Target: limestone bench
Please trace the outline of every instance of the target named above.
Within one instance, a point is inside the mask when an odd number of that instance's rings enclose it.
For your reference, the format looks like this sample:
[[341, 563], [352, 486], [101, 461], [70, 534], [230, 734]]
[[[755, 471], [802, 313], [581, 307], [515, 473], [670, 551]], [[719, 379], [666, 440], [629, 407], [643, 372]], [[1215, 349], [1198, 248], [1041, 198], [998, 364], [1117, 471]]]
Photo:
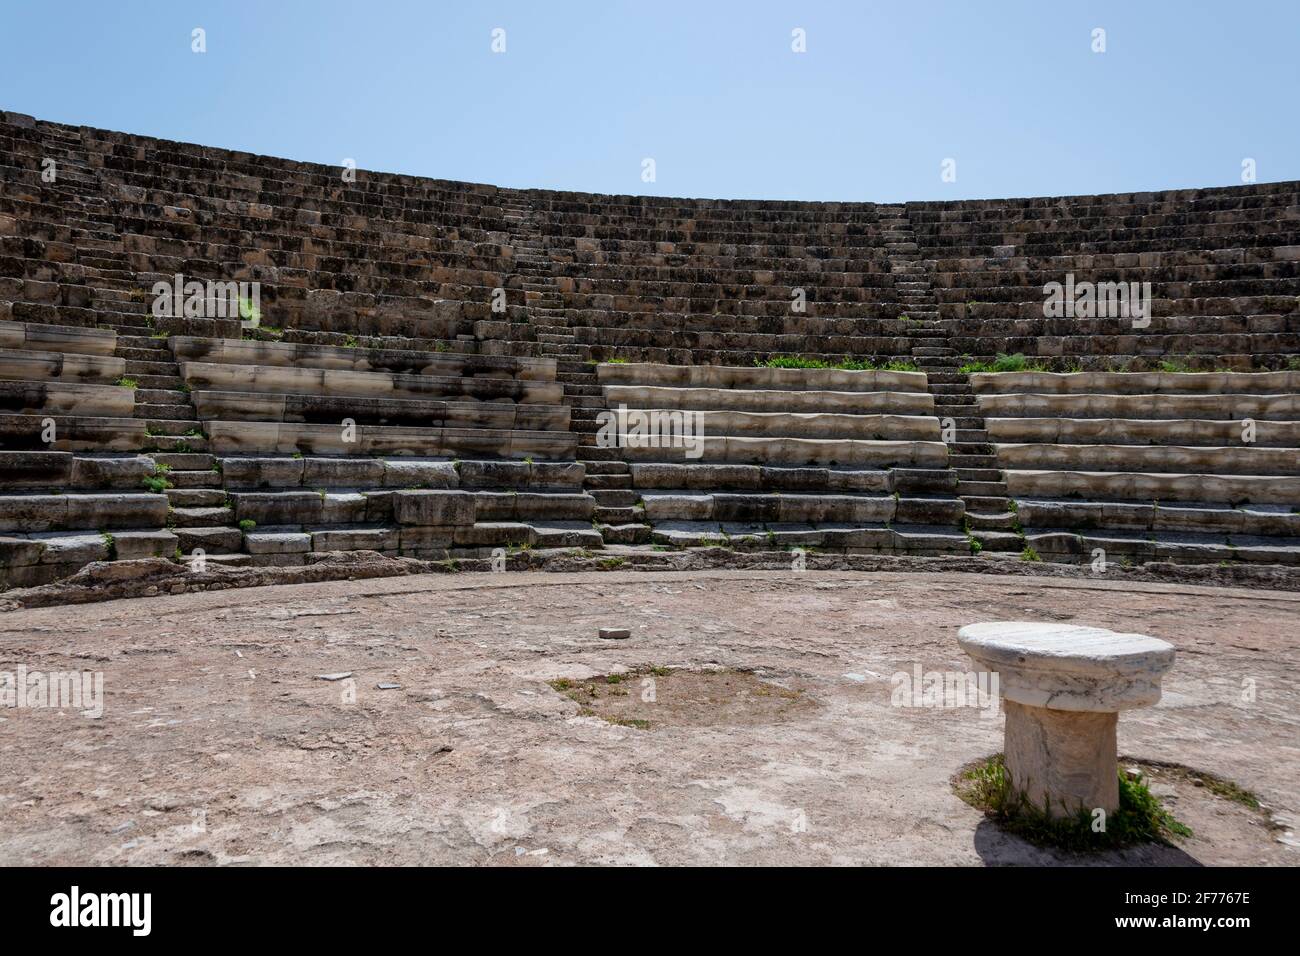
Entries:
[[270, 366], [247, 366], [185, 361], [180, 364], [181, 375], [194, 390], [345, 396], [409, 399], [450, 398], [463, 397], [483, 401], [513, 401], [555, 404], [562, 399], [563, 391], [558, 383], [491, 377], [462, 377], [451, 374], [434, 375]]
[[210, 391], [192, 392], [194, 407], [202, 420], [336, 424], [349, 417], [359, 424], [426, 427], [431, 426], [533, 430], [568, 430], [570, 418], [569, 406], [487, 402], [464, 402], [319, 395], [287, 395]]
[[1175, 649], [1165, 641], [1138, 634], [1117, 633], [1097, 627], [1035, 622], [993, 622], [968, 625], [959, 630], [958, 644], [981, 667], [997, 673], [1006, 717], [1004, 757], [1012, 787], [1035, 807], [1045, 808], [1051, 816], [1063, 817], [1100, 808], [1111, 814], [1119, 807], [1116, 724], [1119, 711], [1156, 704], [1160, 697], [1162, 676], [1174, 663]]
[[511, 378], [523, 381], [555, 381], [556, 360], [552, 358], [524, 358], [423, 352], [403, 349], [375, 349], [321, 346], [293, 343], [203, 338], [194, 336], [171, 336], [167, 343], [177, 361], [189, 361], [250, 366], [268, 366], [469, 377]]
[[106, 356], [113, 356], [116, 348], [117, 333], [113, 330], [58, 326], [8, 321], [0, 321], [0, 349], [4, 349]]
[[64, 382], [99, 384], [110, 384], [123, 376], [126, 369], [126, 361], [120, 358], [95, 354], [67, 353], [39, 350], [0, 349], [0, 377], [7, 380], [30, 381], [58, 380]]

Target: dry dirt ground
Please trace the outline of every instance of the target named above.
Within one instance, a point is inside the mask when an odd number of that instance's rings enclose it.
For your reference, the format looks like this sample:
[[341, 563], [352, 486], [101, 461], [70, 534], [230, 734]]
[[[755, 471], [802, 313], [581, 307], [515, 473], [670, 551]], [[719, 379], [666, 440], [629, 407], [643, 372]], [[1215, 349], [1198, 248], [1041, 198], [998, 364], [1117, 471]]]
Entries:
[[[1300, 815], [1300, 593], [951, 574], [714, 571], [673, 573], [437, 575], [201, 593], [0, 613], [0, 671], [102, 671], [105, 706], [101, 717], [48, 709], [0, 709], [0, 864], [982, 864], [1062, 863], [1300, 864], [1294, 820]], [[1085, 859], [1040, 850], [1004, 833], [955, 796], [950, 780], [963, 764], [1001, 749], [1002, 721], [975, 708], [892, 707], [892, 674], [972, 669], [954, 640], [962, 623], [1003, 619], [1069, 621], [1149, 633], [1175, 643], [1179, 654], [1160, 705], [1120, 717], [1120, 753], [1214, 773], [1256, 792], [1267, 810], [1258, 813], [1171, 773], [1154, 788], [1195, 836], [1172, 847], [1148, 846]], [[598, 627], [629, 626], [629, 640], [600, 640]]]

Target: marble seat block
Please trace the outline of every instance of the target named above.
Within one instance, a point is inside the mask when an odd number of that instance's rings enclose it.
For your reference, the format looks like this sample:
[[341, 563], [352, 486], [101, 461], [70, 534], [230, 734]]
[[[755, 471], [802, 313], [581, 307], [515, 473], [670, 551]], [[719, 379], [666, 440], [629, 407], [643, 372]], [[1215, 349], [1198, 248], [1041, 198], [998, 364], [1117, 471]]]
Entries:
[[1012, 786], [1038, 807], [1046, 807], [1052, 816], [1070, 816], [1082, 809], [1089, 812], [1099, 808], [1111, 813], [1118, 808], [1116, 727], [1118, 711], [1156, 704], [1160, 697], [1162, 676], [1173, 664], [1175, 650], [1168, 642], [1138, 634], [1125, 634], [1094, 627], [1037, 622], [996, 622], [967, 625], [959, 631], [958, 644], [978, 665], [999, 675], [999, 688], [1006, 714], [1004, 758]]
[[393, 512], [396, 520], [400, 525], [425, 527], [429, 526], [458, 527], [473, 525], [475, 521], [475, 496], [468, 492], [444, 490], [401, 490], [393, 494]]

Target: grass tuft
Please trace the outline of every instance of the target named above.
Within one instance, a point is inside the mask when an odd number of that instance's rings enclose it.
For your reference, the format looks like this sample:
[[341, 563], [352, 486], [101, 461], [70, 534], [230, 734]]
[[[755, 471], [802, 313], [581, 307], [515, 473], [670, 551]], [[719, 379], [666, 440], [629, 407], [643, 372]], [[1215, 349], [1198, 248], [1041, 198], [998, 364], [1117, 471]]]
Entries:
[[1035, 371], [1049, 371], [1049, 367], [1044, 363], [1031, 361], [1022, 353], [1009, 354], [999, 353], [992, 362], [974, 361], [964, 364], [958, 369], [963, 374], [980, 373], [1014, 372]]
[[895, 360], [877, 363], [867, 359], [854, 359], [847, 356], [842, 360], [835, 362], [820, 359], [783, 355], [755, 361], [755, 367], [795, 369], [832, 369], [862, 371], [880, 370], [887, 371], [918, 371], [919, 367], [911, 361]]
[[1140, 773], [1131, 778], [1121, 771], [1119, 775], [1119, 808], [1105, 819], [1105, 830], [1094, 830], [1094, 818], [1090, 809], [1081, 807], [1073, 816], [1053, 817], [1012, 786], [1002, 753], [968, 766], [957, 780], [957, 794], [963, 801], [980, 810], [1006, 830], [1036, 845], [1076, 852], [1110, 849], [1142, 843], [1170, 844], [1172, 837], [1189, 837], [1193, 832], [1161, 806]]

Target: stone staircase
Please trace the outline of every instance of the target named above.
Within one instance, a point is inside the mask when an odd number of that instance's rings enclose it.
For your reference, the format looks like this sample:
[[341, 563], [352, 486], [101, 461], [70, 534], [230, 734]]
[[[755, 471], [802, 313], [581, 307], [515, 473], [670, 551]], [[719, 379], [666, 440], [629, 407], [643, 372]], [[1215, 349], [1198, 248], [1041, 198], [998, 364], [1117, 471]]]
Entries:
[[524, 307], [530, 332], [535, 336], [537, 356], [557, 359], [557, 381], [563, 385], [563, 400], [571, 409], [570, 429], [578, 435], [578, 459], [587, 469], [582, 489], [597, 501], [593, 522], [606, 544], [646, 544], [651, 540], [651, 529], [644, 521], [644, 510], [638, 507], [639, 495], [633, 488], [629, 465], [615, 459], [615, 449], [600, 448], [596, 443], [600, 414], [607, 406], [597, 379], [595, 363], [586, 359], [587, 352], [577, 341], [577, 335], [567, 323], [564, 300], [555, 285], [550, 258], [535, 212], [527, 201], [519, 199], [505, 202], [505, 219], [519, 230], [514, 259], [524, 295]]
[[101, 326], [118, 332], [116, 355], [126, 361], [126, 377], [136, 383], [135, 417], [147, 420], [148, 447], [155, 462], [166, 470], [169, 529], [178, 536], [181, 551], [188, 555], [198, 548], [214, 559], [229, 564], [246, 564], [246, 556], [240, 556], [241, 542], [214, 457], [208, 453], [208, 441], [175, 361], [167, 347], [167, 336], [152, 334], [146, 315], [141, 311], [138, 324], [133, 316], [119, 316], [119, 322]]
[[888, 207], [893, 217], [882, 219], [890, 262], [901, 307], [904, 311], [912, 361], [927, 375], [928, 390], [935, 399], [935, 411], [950, 436], [950, 465], [958, 477], [957, 494], [964, 503], [967, 533], [985, 551], [1020, 551], [1024, 545], [1008, 491], [966, 373], [959, 371], [961, 362], [956, 350], [948, 346], [950, 332], [939, 315], [939, 306], [921, 258], [916, 236], [904, 207]]

